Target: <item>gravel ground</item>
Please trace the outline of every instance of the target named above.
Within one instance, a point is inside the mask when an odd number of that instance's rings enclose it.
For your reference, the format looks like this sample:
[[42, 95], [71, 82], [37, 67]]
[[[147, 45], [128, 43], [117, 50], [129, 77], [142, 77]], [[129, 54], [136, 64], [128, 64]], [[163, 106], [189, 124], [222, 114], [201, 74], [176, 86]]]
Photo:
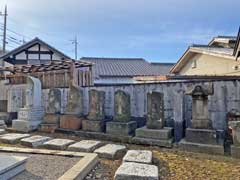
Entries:
[[62, 175], [80, 160], [80, 158], [76, 158], [60, 156], [43, 155], [33, 154], [12, 153], [0, 153], [3, 154], [10, 155], [25, 156], [30, 158], [27, 161], [26, 167], [26, 171], [14, 177], [12, 180], [55, 180], [62, 176]]

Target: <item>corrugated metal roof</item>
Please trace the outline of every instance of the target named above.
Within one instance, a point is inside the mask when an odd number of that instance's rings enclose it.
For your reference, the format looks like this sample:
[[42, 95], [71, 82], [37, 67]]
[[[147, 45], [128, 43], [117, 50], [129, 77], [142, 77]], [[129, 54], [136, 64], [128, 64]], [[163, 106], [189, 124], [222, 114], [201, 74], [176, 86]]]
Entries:
[[150, 63], [145, 60], [141, 58], [104, 58], [88, 57], [84, 57], [80, 59], [86, 61], [88, 61], [94, 63], [93, 68], [95, 78], [101, 76], [118, 77], [122, 76], [120, 77], [126, 76], [124, 77], [142, 76], [163, 75], [168, 74], [170, 69], [174, 65], [171, 63]]

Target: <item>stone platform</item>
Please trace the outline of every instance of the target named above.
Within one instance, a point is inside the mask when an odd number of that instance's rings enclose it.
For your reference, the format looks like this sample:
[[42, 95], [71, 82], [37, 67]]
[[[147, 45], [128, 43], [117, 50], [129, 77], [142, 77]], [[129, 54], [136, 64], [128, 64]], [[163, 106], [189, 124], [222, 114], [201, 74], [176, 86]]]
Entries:
[[224, 146], [222, 145], [216, 145], [206, 144], [198, 143], [188, 142], [184, 139], [180, 141], [179, 146], [178, 144], [179, 149], [186, 151], [195, 152], [203, 153], [217, 155], [224, 155]]
[[108, 122], [106, 125], [106, 133], [115, 135], [124, 136], [134, 135], [135, 133], [135, 131], [137, 127], [137, 122], [133, 121], [127, 122], [116, 122], [112, 121], [114, 122]]
[[141, 144], [154, 145], [165, 147], [172, 147], [173, 140], [172, 137], [173, 132], [173, 128], [167, 127], [166, 127], [162, 129], [149, 129], [145, 126], [146, 127], [138, 128], [136, 131], [136, 135], [137, 136], [133, 137], [133, 142], [137, 144]]
[[82, 130], [86, 131], [95, 132], [105, 132], [106, 130], [106, 122], [108, 122], [107, 120], [101, 121], [103, 120], [99, 121], [101, 120], [86, 120], [86, 119], [82, 121]]
[[25, 165], [27, 161], [27, 159], [26, 157], [16, 156], [8, 156], [0, 155], [0, 179], [2, 180], [6, 180], [10, 179], [20, 173], [25, 170]]
[[19, 120], [13, 120], [12, 123], [12, 128], [19, 132], [30, 132], [36, 130], [37, 130], [41, 123], [41, 121], [33, 121], [23, 120], [17, 119]]

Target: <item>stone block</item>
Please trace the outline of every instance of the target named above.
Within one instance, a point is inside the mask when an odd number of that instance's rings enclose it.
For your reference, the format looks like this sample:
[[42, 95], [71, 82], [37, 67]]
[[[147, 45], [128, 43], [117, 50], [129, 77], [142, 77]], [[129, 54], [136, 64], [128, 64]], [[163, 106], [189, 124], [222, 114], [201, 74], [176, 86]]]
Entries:
[[22, 145], [28, 146], [31, 147], [37, 147], [43, 145], [43, 143], [44, 143], [50, 140], [51, 139], [50, 137], [35, 135], [36, 136], [32, 136], [27, 138], [21, 139], [21, 141], [20, 141]]
[[60, 115], [58, 114], [45, 114], [43, 118], [43, 123], [52, 124], [59, 124], [60, 120]]
[[56, 124], [52, 124], [42, 123], [40, 126], [40, 131], [43, 132], [50, 133], [54, 133], [55, 131], [55, 130], [60, 126]]
[[159, 180], [158, 167], [154, 165], [143, 164], [130, 162], [124, 162], [117, 170], [114, 177], [115, 180], [136, 180]]
[[0, 135], [2, 135], [6, 133], [5, 129], [0, 129]]
[[187, 128], [186, 131], [186, 135], [185, 140], [188, 142], [207, 144], [219, 145], [223, 145], [224, 143], [225, 134], [223, 130], [219, 130], [203, 129], [197, 129]]
[[173, 144], [173, 139], [171, 139], [173, 138], [164, 140], [162, 139], [156, 139], [146, 138], [136, 137], [137, 136], [133, 137], [131, 142], [135, 144], [145, 145], [156, 146], [163, 147], [172, 148]]
[[22, 132], [30, 132], [38, 129], [39, 125], [40, 125], [41, 121], [32, 121], [17, 119], [18, 120], [13, 120], [12, 123], [12, 128], [17, 131]]
[[151, 164], [152, 162], [152, 153], [151, 151], [143, 150], [128, 150], [126, 155], [124, 156], [123, 161], [126, 162], [134, 162], [138, 163]]
[[24, 134], [12, 133], [9, 133], [5, 134], [0, 137], [0, 141], [4, 143], [14, 144], [17, 143], [22, 139], [30, 136], [30, 134]]
[[4, 120], [0, 120], [0, 129], [6, 129], [7, 127]]
[[10, 118], [11, 118], [9, 113], [5, 112], [0, 112], [0, 119], [5, 121], [6, 122], [10, 120]]
[[106, 132], [109, 134], [117, 135], [122, 136], [126, 136], [133, 135], [135, 134], [135, 130], [137, 127], [137, 123], [135, 121], [131, 121], [126, 123], [124, 122], [107, 122], [106, 128]]
[[99, 141], [89, 140], [83, 140], [81, 141], [76, 143], [69, 146], [68, 149], [70, 151], [85, 152], [92, 152], [96, 149], [100, 147], [103, 144]]
[[174, 128], [166, 127], [162, 129], [148, 129], [146, 126], [141, 128], [136, 129], [136, 133], [135, 131], [137, 137], [147, 138], [154, 139], [161, 139], [166, 140], [172, 138], [173, 130], [173, 129]]
[[206, 144], [196, 143], [188, 142], [184, 139], [180, 141], [179, 146], [180, 149], [186, 151], [202, 153], [217, 155], [224, 155], [224, 146], [222, 145], [218, 145]]
[[72, 115], [61, 115], [60, 118], [60, 128], [67, 129], [71, 129], [76, 130], [81, 129], [82, 125], [82, 119], [77, 117], [78, 116]]
[[231, 145], [231, 156], [235, 158], [240, 158], [240, 147], [239, 146]]
[[97, 132], [105, 132], [106, 126], [106, 121], [99, 121], [87, 120], [83, 120], [82, 123], [82, 128], [84, 131]]
[[68, 146], [74, 143], [75, 142], [74, 140], [64, 139], [53, 139], [49, 141], [48, 141], [42, 144], [47, 148], [50, 149], [62, 150], [66, 150]]
[[112, 159], [117, 159], [121, 157], [125, 154], [126, 150], [126, 146], [122, 145], [110, 144], [108, 144], [95, 150], [96, 151], [93, 151], [99, 155], [99, 157], [103, 158]]
[[27, 161], [27, 157], [17, 156], [10, 156], [0, 155], [0, 179], [3, 180], [7, 180], [12, 178], [18, 174], [24, 171], [25, 169], [25, 165]]

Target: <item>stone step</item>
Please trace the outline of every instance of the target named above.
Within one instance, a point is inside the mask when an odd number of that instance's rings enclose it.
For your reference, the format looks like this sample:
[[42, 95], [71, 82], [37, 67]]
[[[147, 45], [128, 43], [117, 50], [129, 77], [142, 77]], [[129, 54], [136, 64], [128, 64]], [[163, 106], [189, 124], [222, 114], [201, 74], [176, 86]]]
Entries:
[[53, 139], [49, 141], [48, 141], [42, 144], [48, 149], [52, 149], [61, 150], [65, 150], [67, 149], [69, 145], [73, 144], [75, 142], [74, 140], [64, 139]]
[[5, 134], [1, 136], [0, 135], [0, 140], [1, 142], [10, 144], [14, 144], [18, 143], [21, 139], [28, 137], [30, 137], [30, 134], [26, 134], [12, 133], [8, 133], [6, 134]]
[[34, 147], [37, 147], [42, 146], [44, 143], [52, 139], [52, 138], [45, 136], [44, 136], [37, 135], [33, 136], [26, 138], [20, 140], [21, 144], [27, 146], [36, 148]]
[[152, 152], [147, 150], [128, 150], [126, 154], [123, 159], [124, 162], [134, 162], [138, 163], [151, 164], [152, 162]]
[[117, 159], [123, 156], [126, 152], [126, 146], [122, 145], [111, 144], [107, 144], [107, 145], [101, 147], [95, 150], [94, 152], [98, 154], [99, 156], [99, 157], [103, 158], [112, 159]]
[[6, 180], [10, 179], [20, 173], [25, 170], [25, 165], [27, 161], [27, 157], [17, 156], [10, 156], [0, 155], [0, 179], [2, 180]]
[[102, 144], [102, 142], [101, 141], [87, 140], [83, 140], [81, 141], [76, 143], [69, 146], [68, 149], [70, 151], [85, 152], [92, 152], [96, 149], [100, 147]]
[[135, 179], [140, 180], [158, 180], [159, 178], [158, 167], [154, 165], [145, 164], [129, 162], [124, 162], [117, 170], [114, 177], [115, 180], [131, 180]]

